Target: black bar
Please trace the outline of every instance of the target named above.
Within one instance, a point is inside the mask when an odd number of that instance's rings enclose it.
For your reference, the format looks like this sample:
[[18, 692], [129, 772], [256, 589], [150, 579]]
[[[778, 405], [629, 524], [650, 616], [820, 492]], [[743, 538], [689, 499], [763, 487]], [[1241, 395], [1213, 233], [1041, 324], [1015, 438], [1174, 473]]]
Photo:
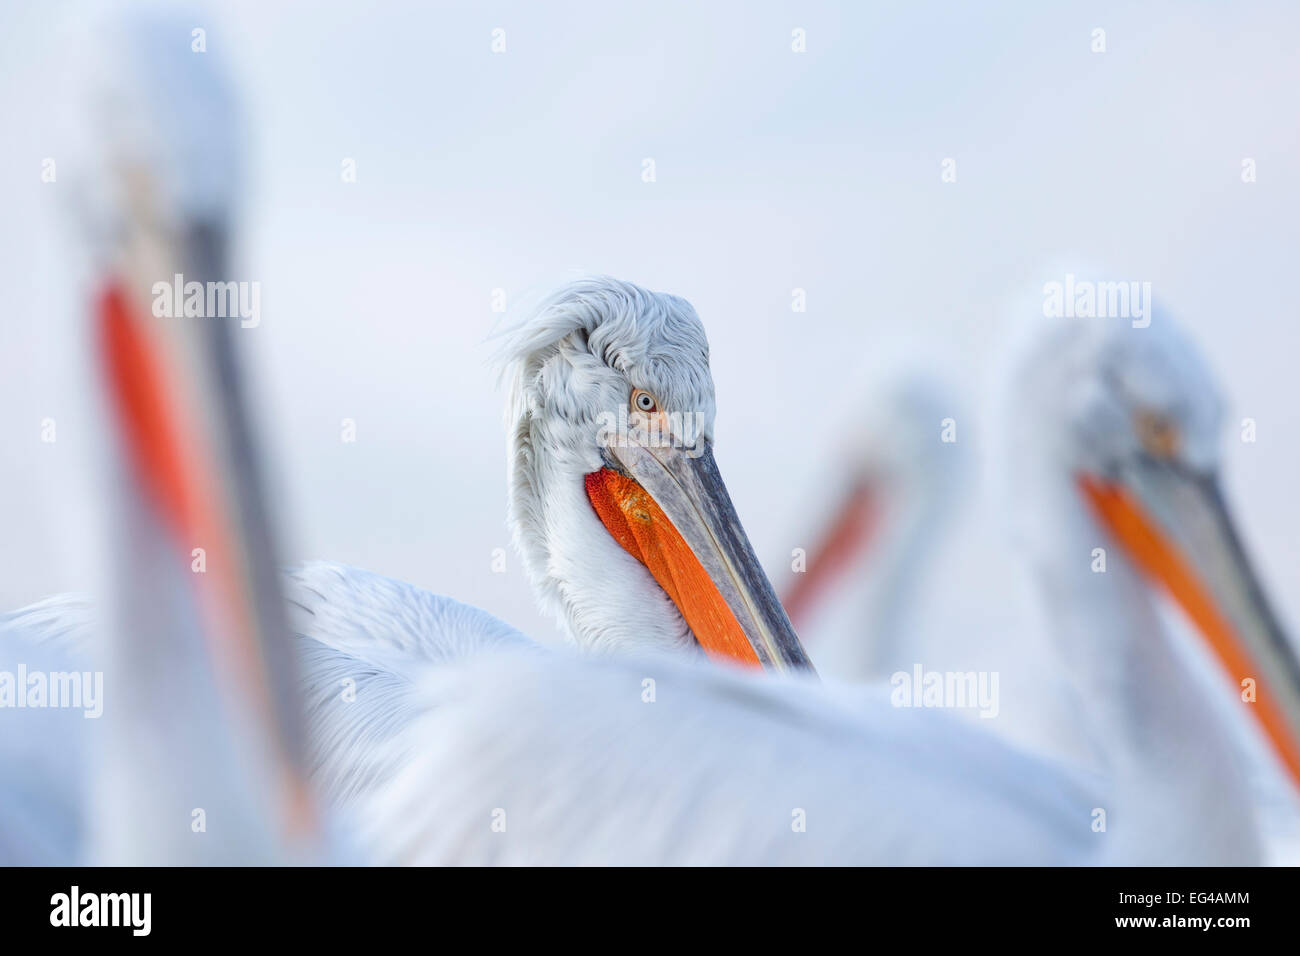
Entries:
[[[0, 921], [8, 944], [26, 939], [54, 942], [73, 933], [85, 944], [109, 937], [214, 943], [290, 938], [296, 943], [374, 942], [387, 933], [415, 932], [423, 947], [437, 948], [466, 934], [484, 944], [513, 929], [540, 942], [553, 932], [555, 942], [611, 925], [628, 939], [653, 940], [678, 923], [685, 932], [702, 920], [733, 941], [768, 927], [817, 925], [865, 945], [878, 938], [912, 938], [923, 948], [943, 940], [976, 942], [1109, 937], [1184, 942], [1194, 935], [1231, 943], [1257, 930], [1272, 934], [1295, 929], [1296, 872], [1292, 869], [847, 869], [621, 870], [570, 870], [540, 874], [529, 870], [267, 869], [49, 869], [0, 869]], [[148, 935], [135, 936], [143, 924], [143, 895], [130, 912], [118, 896], [119, 927], [54, 926], [61, 893], [70, 904], [73, 885], [87, 917], [87, 895], [149, 893]]]

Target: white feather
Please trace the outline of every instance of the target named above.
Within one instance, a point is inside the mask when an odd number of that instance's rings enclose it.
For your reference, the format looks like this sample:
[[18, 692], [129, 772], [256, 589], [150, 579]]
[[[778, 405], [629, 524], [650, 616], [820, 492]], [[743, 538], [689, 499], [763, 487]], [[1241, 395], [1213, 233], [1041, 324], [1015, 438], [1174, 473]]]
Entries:
[[[1099, 856], [1108, 842], [1089, 828], [1094, 798], [1085, 782], [1054, 766], [1026, 757], [943, 712], [892, 708], [883, 696], [740, 672], [667, 655], [598, 660], [562, 653], [494, 653], [436, 670], [419, 687], [420, 716], [410, 730], [419, 747], [410, 748], [391, 784], [365, 802], [363, 842], [385, 863], [555, 864], [1078, 863]], [[653, 681], [654, 702], [646, 701], [647, 680]]]

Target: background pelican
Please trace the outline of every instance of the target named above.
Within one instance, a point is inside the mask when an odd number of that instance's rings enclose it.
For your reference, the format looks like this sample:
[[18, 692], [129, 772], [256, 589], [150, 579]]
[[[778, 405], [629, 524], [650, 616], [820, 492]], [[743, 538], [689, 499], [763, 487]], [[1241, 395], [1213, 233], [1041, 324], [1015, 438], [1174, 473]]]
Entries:
[[[1254, 723], [1294, 783], [1297, 768], [1295, 691], [1300, 682], [1294, 655], [1248, 563], [1217, 488], [1221, 413], [1217, 389], [1201, 360], [1166, 313], [1159, 313], [1151, 328], [1135, 327], [1129, 319], [1034, 319], [1006, 372], [1008, 387], [1000, 417], [1010, 437], [998, 451], [1018, 547], [1031, 568], [1040, 611], [1018, 636], [1047, 641], [1060, 674], [1043, 673], [1041, 684], [1065, 683], [1070, 720], [1093, 764], [1112, 782], [1111, 798], [1123, 807], [1122, 824], [1142, 832], [1154, 859], [1254, 859], [1258, 818], [1263, 814], [1265, 831], [1277, 831], [1278, 806], [1294, 805], [1295, 788], [1248, 780], [1240, 749], [1245, 723]], [[858, 593], [872, 617], [843, 630], [835, 659], [859, 663], [892, 654], [886, 673], [921, 661], [934, 670], [964, 643], [997, 645], [997, 634], [951, 633], [939, 648], [904, 629], [879, 626], [879, 581], [846, 575], [852, 543], [867, 551], [866, 483], [857, 481], [821, 551], [814, 551], [807, 581], [796, 583], [791, 611], [796, 619], [832, 576], [826, 556], [839, 559], [838, 590]], [[1245, 678], [1271, 686], [1265, 707], [1241, 703], [1239, 682]], [[937, 445], [938, 411], [928, 410], [913, 432]], [[1191, 619], [1193, 633], [1163, 612], [1167, 592]], [[888, 568], [899, 558], [887, 540], [881, 552]], [[928, 485], [918, 473], [914, 495], [921, 500]], [[1011, 581], [989, 597], [1006, 601]], [[886, 450], [884, 461], [916, 459]], [[1019, 643], [1002, 642], [1004, 653], [1017, 653]], [[1207, 641], [1214, 661], [1198, 649]]]
[[[1256, 816], [1235, 739], [1246, 722], [1255, 725], [1293, 785], [1300, 781], [1300, 667], [1243, 550], [1219, 487], [1223, 405], [1210, 372], [1170, 315], [1157, 304], [1149, 328], [1125, 318], [1035, 319], [1012, 362], [1001, 417], [1007, 432], [1000, 452], [1016, 543], [1033, 576], [1039, 605], [1032, 629], [1045, 634], [1075, 695], [1070, 698], [1096, 764], [1123, 787], [1114, 797], [1137, 829], [1168, 848], [1170, 859], [1193, 859], [1197, 840], [1218, 851], [1253, 842]], [[1244, 681], [1259, 689], [1253, 703], [1243, 703]], [[1181, 609], [1185, 624], [1166, 613], [1171, 603]]]
[[825, 469], [805, 515], [806, 569], [788, 576], [782, 596], [787, 611], [823, 674], [853, 680], [885, 678], [920, 661], [917, 630], [924, 625], [917, 611], [927, 595], [922, 587], [962, 492], [966, 445], [956, 439], [961, 414], [956, 399], [936, 376], [916, 366], [865, 374], [869, 384], [853, 402], [852, 413], [836, 432], [837, 446], [827, 455], [837, 466]]

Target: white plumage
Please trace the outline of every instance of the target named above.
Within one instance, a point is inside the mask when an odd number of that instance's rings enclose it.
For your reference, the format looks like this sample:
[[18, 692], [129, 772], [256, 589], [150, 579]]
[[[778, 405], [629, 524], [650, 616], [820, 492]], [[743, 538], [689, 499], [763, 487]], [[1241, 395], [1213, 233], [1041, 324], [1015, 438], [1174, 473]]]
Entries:
[[[1105, 846], [1088, 831], [1095, 783], [1024, 755], [945, 713], [890, 707], [886, 691], [826, 687], [809, 680], [787, 680], [694, 661], [671, 652], [599, 658], [542, 648], [479, 609], [356, 569], [316, 562], [286, 575], [308, 719], [313, 778], [326, 803], [340, 813], [339, 827], [363, 858], [382, 863], [546, 863], [1083, 862]], [[47, 830], [78, 820], [44, 807]], [[505, 832], [492, 828], [504, 810]]]
[[1098, 856], [1108, 844], [1090, 830], [1091, 787], [1070, 773], [1019, 753], [943, 712], [893, 708], [883, 694], [705, 666], [665, 654], [593, 660], [566, 654], [491, 653], [432, 672], [419, 686], [420, 715], [411, 726], [412, 747], [394, 779], [364, 804], [363, 842], [381, 862], [535, 864], [1081, 863]]
[[314, 782], [329, 804], [349, 808], [361, 796], [386, 783], [416, 744], [409, 727], [421, 709], [415, 687], [428, 672], [493, 650], [537, 650], [536, 645], [515, 630], [482, 610], [389, 578], [339, 564], [313, 562], [285, 574], [284, 585], [300, 661], [301, 687], [309, 729], [308, 750]]

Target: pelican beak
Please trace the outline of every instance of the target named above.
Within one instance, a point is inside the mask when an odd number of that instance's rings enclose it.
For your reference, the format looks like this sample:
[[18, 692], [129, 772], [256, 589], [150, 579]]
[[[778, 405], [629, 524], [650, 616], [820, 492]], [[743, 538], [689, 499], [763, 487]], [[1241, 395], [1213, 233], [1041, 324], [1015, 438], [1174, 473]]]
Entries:
[[650, 448], [631, 442], [607, 449], [609, 466], [585, 476], [588, 497], [607, 530], [648, 569], [679, 610], [701, 647], [711, 656], [781, 671], [812, 669], [811, 664], [742, 527], [708, 445], [702, 441], [689, 453], [680, 448]]
[[824, 591], [845, 571], [873, 537], [878, 513], [878, 488], [871, 478], [864, 476], [858, 478], [849, 489], [834, 516], [814, 548], [809, 552], [807, 570], [795, 577], [785, 594], [783, 602], [791, 619], [803, 625], [809, 612]]
[[1170, 461], [1144, 457], [1122, 482], [1081, 475], [1079, 481], [1084, 497], [1142, 571], [1165, 589], [1202, 634], [1231, 678], [1243, 691], [1253, 686], [1256, 697], [1249, 707], [1295, 783], [1300, 787], [1300, 663], [1271, 609], [1241, 545], [1214, 474], [1197, 473]]

